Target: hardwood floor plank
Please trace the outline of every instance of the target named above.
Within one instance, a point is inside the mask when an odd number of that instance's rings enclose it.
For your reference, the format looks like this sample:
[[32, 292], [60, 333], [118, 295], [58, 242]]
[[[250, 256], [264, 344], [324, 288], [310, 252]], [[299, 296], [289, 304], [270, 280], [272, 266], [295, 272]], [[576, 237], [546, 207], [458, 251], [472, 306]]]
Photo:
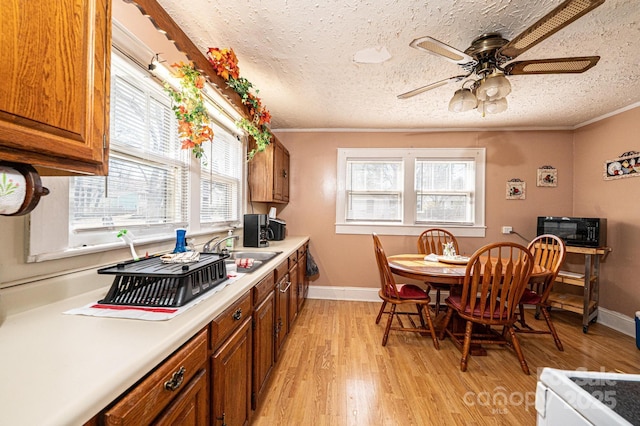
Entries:
[[[439, 351], [435, 350], [429, 336], [421, 336], [416, 333], [391, 332], [387, 346], [380, 345], [385, 323], [374, 324], [380, 303], [321, 300], [308, 299], [298, 316], [268, 385], [264, 400], [254, 414], [253, 425], [417, 425], [440, 424], [465, 425], [534, 425], [536, 421], [535, 394], [537, 376], [543, 367], [576, 370], [640, 373], [640, 352], [635, 346], [635, 339], [596, 323], [590, 326], [588, 334], [582, 333], [581, 317], [573, 313], [553, 310], [552, 317], [566, 351], [558, 352], [550, 335], [519, 334], [519, 339], [531, 371], [530, 377], [523, 374], [514, 351], [506, 347], [489, 346], [485, 357], [470, 357], [467, 373], [460, 372], [459, 367], [461, 353], [448, 338], [444, 340]], [[536, 327], [544, 328], [544, 320], [537, 320], [527, 311], [527, 322]]]

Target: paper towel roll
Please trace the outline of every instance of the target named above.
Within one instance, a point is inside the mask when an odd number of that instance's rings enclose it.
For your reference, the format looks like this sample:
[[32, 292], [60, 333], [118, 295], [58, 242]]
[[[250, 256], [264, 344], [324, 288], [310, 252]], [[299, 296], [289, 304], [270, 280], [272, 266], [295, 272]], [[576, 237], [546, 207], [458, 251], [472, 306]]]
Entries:
[[27, 186], [25, 176], [17, 170], [11, 167], [5, 166], [0, 166], [0, 214], [9, 215], [16, 213], [20, 209], [24, 202], [26, 195]]

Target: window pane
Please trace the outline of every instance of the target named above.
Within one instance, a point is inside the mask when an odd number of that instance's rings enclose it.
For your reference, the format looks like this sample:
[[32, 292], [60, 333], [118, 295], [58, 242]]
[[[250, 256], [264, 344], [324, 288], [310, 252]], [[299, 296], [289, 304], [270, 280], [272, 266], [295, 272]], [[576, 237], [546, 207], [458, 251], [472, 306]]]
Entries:
[[223, 127], [213, 124], [214, 136], [213, 142], [204, 144], [207, 159], [202, 164], [202, 170], [200, 182], [201, 188], [201, 199], [200, 222], [209, 224], [233, 222], [239, 221], [241, 206], [242, 155], [243, 151], [241, 141]]
[[[180, 149], [177, 132], [177, 121], [171, 107], [170, 99], [157, 82], [150, 79], [146, 73], [114, 54], [112, 59], [109, 177], [73, 177], [70, 187], [70, 210], [69, 219], [70, 231], [102, 228], [105, 233], [116, 227], [144, 226], [146, 235], [166, 233], [165, 224], [182, 224], [188, 221], [187, 185], [188, 181], [188, 166]], [[84, 244], [83, 237], [77, 236], [69, 240]]]
[[401, 196], [398, 194], [374, 194], [348, 193], [348, 206], [347, 213], [348, 215], [347, 220], [378, 221], [401, 221]]
[[439, 195], [427, 194], [418, 194], [417, 201], [417, 222], [437, 221], [440, 222], [468, 222], [468, 216], [469, 196], [452, 194], [447, 195], [443, 194]]
[[71, 194], [73, 210], [70, 219], [71, 230], [109, 226], [124, 227], [134, 225], [177, 223], [186, 221], [186, 211], [181, 205], [182, 194], [180, 168], [176, 167], [163, 167], [126, 160], [111, 156], [109, 177], [88, 176], [72, 179]]
[[347, 190], [358, 191], [401, 191], [402, 173], [402, 162], [375, 162], [349, 161], [349, 171], [350, 177]]
[[402, 221], [402, 206], [403, 170], [401, 161], [391, 161], [387, 160], [379, 161], [373, 160], [369, 161], [351, 160], [347, 163], [346, 219], [353, 221]]
[[416, 200], [416, 222], [421, 223], [427, 222], [450, 223], [473, 223], [473, 190], [475, 186], [475, 173], [473, 161], [459, 160], [426, 160], [416, 160], [415, 178]]

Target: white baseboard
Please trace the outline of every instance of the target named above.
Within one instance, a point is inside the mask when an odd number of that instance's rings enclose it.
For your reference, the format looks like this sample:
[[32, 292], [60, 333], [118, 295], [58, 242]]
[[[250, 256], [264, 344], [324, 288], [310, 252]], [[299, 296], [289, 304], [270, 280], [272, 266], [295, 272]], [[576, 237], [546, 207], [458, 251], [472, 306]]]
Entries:
[[618, 312], [599, 307], [598, 310], [598, 315], [597, 322], [622, 333], [626, 335], [636, 337], [635, 320], [633, 317], [628, 317]]
[[309, 286], [308, 298], [313, 299], [338, 300], [357, 301], [380, 302], [381, 300], [378, 295], [379, 288], [349, 287], [338, 287], [316, 286]]
[[[338, 300], [353, 301], [380, 302], [378, 294], [379, 288], [349, 287], [310, 286], [308, 297], [312, 299]], [[635, 337], [636, 333], [635, 328], [635, 319], [624, 315], [617, 312], [600, 307], [599, 309], [597, 322], [631, 337]], [[447, 292], [442, 292], [441, 296], [441, 300], [447, 297]]]

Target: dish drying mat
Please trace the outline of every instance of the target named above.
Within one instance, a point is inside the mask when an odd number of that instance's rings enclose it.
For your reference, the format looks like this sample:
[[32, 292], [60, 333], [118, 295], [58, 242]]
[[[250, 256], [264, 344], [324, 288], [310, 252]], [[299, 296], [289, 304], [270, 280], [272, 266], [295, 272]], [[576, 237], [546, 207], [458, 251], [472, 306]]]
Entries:
[[132, 319], [151, 321], [159, 321], [171, 319], [210, 297], [236, 281], [245, 275], [244, 273], [238, 273], [236, 274], [229, 274], [229, 278], [224, 282], [183, 306], [174, 308], [116, 305], [93, 302], [79, 308], [75, 308], [64, 312], [62, 314], [117, 318]]

